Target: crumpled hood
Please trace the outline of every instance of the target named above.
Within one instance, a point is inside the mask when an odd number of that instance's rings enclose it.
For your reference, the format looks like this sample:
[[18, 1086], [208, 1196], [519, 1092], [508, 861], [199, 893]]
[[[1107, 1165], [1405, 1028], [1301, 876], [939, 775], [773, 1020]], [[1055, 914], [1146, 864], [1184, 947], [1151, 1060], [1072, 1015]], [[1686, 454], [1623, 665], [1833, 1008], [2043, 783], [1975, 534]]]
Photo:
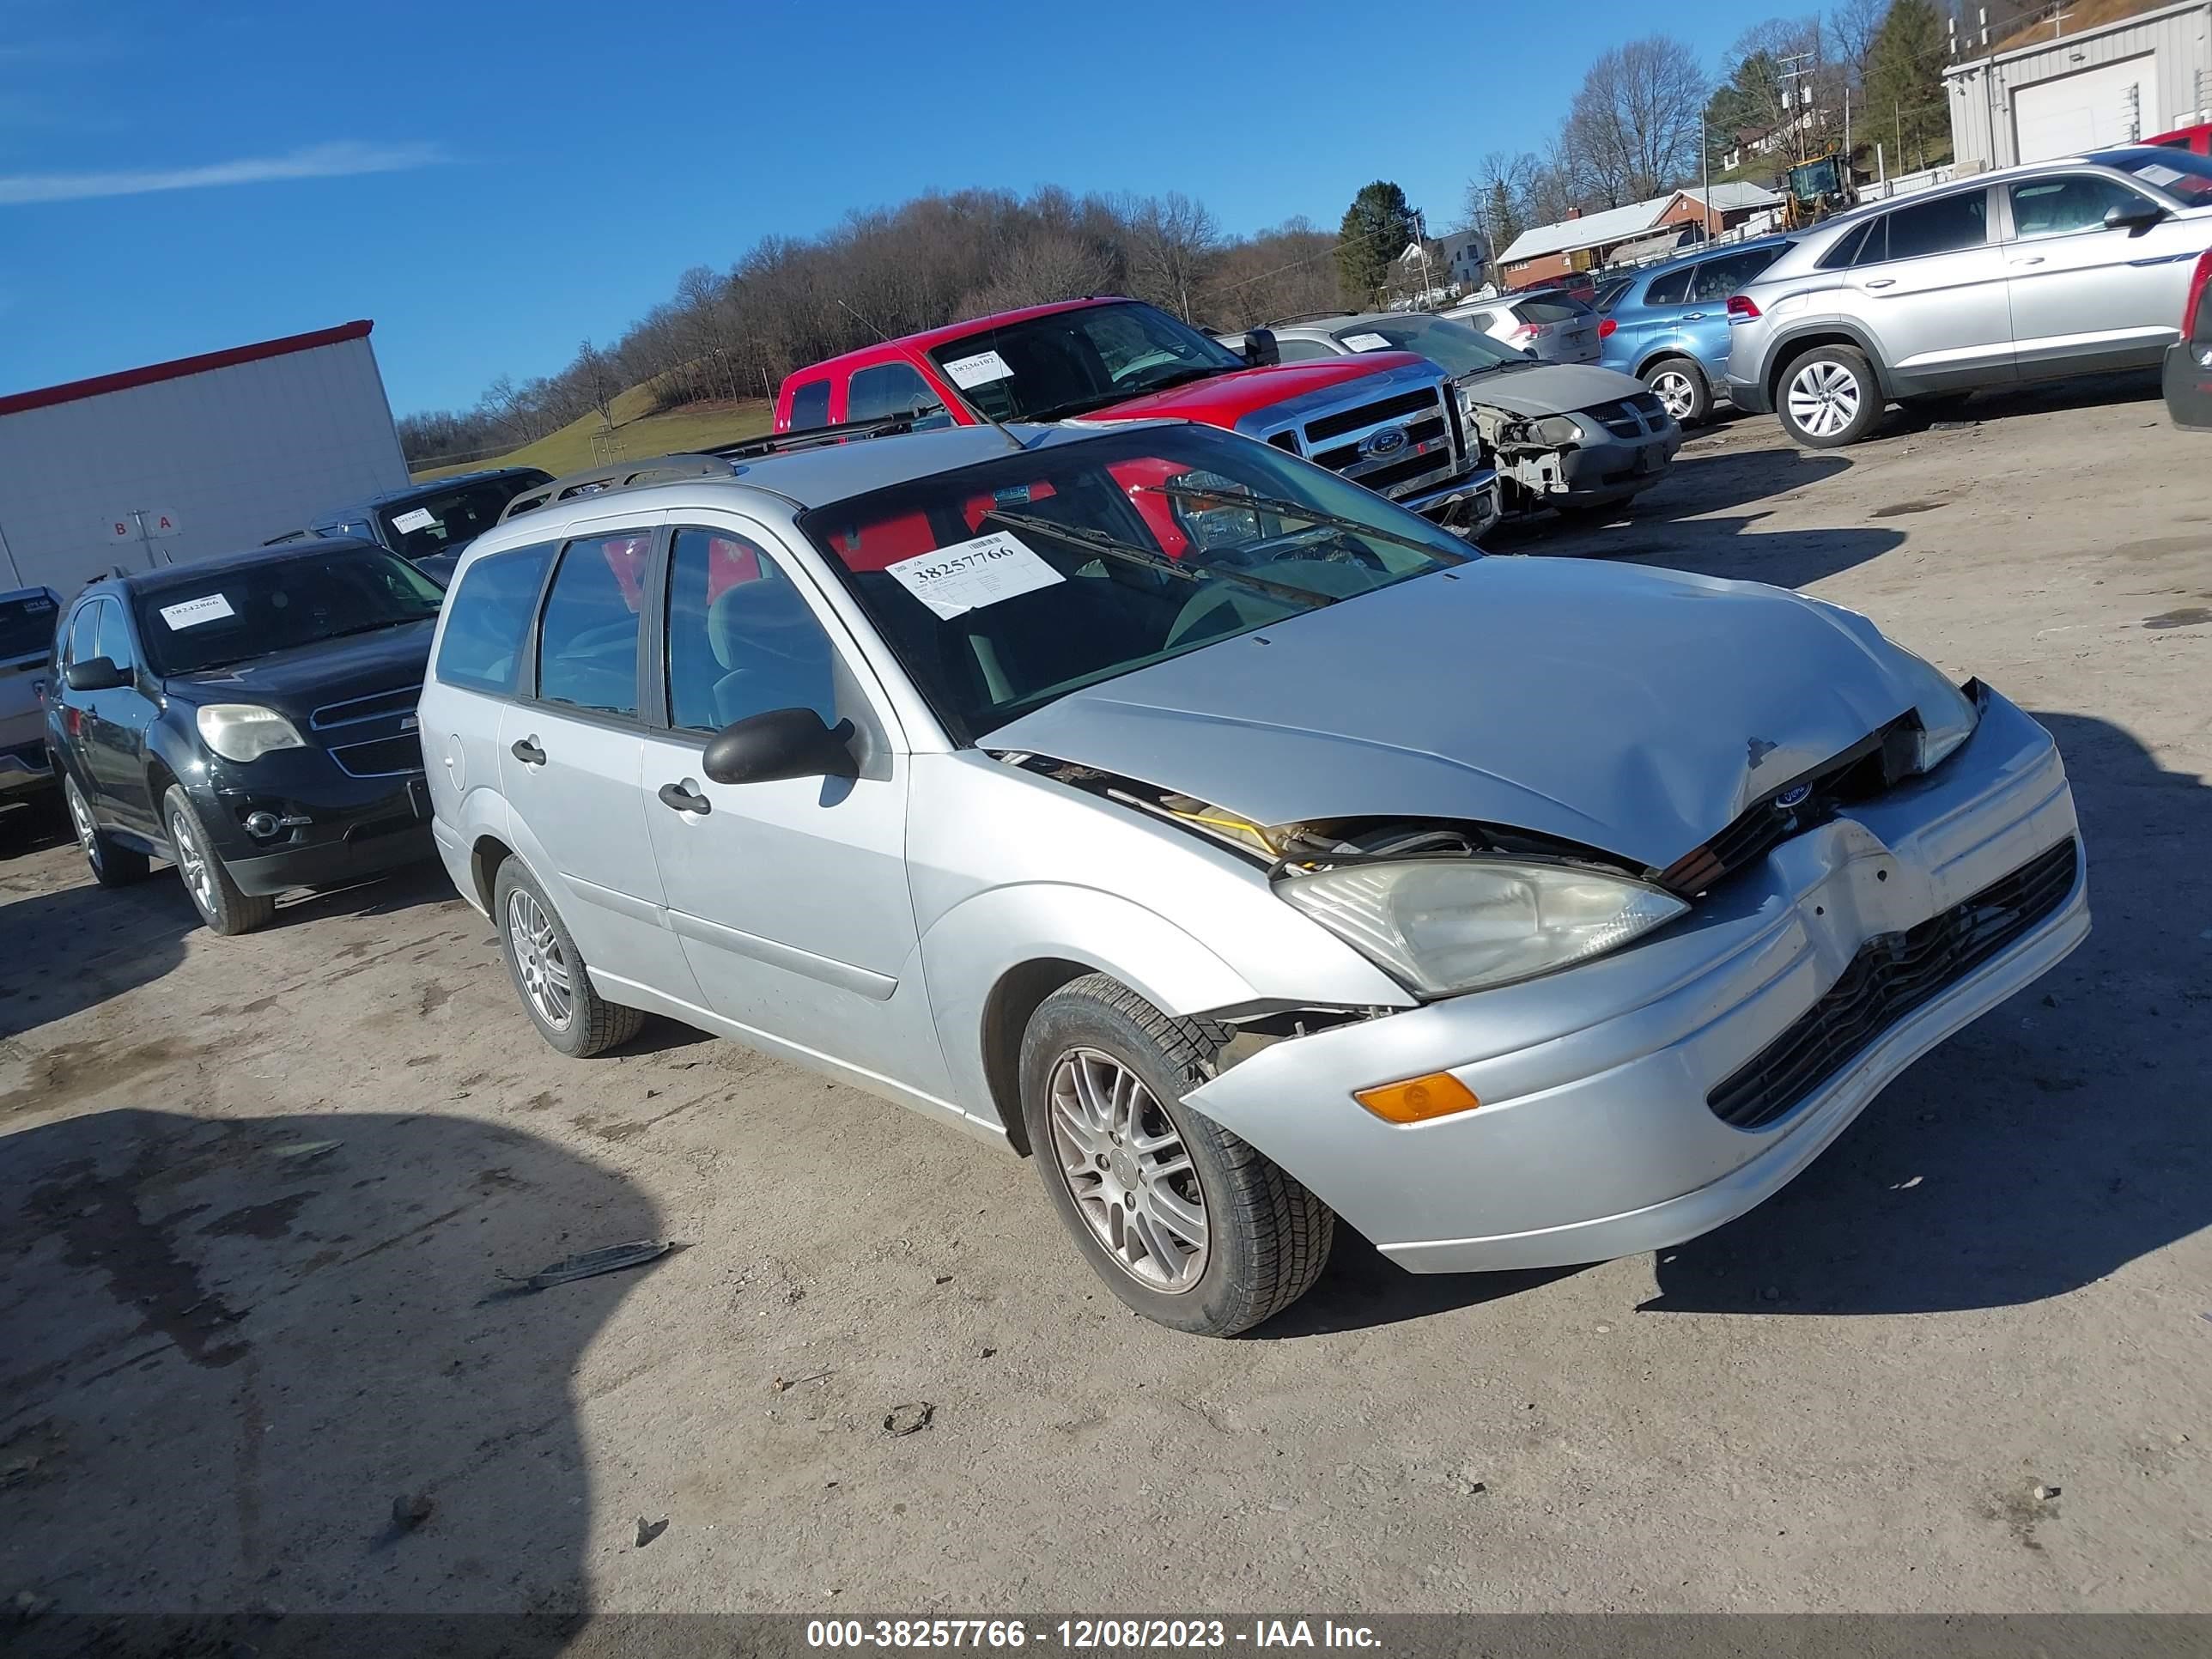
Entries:
[[1533, 364], [1525, 368], [1514, 366], [1474, 374], [1458, 382], [1464, 394], [1474, 402], [1499, 408], [1515, 415], [1534, 417], [1581, 410], [1626, 398], [1646, 390], [1639, 380], [1619, 371], [1593, 365]]
[[1561, 558], [1486, 558], [1322, 609], [1071, 694], [992, 732], [986, 747], [1051, 756], [1198, 797], [1267, 825], [1356, 816], [1481, 821], [1562, 837], [1662, 869], [1729, 823], [1752, 800], [1845, 750], [1914, 704], [1917, 677], [1864, 619], [1766, 586]]

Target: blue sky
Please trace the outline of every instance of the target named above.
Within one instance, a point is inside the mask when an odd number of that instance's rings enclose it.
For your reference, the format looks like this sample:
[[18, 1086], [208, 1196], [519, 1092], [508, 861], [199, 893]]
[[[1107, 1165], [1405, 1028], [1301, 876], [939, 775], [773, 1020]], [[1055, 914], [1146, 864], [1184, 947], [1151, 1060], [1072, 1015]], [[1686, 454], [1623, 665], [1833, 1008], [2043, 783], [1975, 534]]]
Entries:
[[1535, 147], [1559, 121], [1590, 57], [1660, 26], [1713, 62], [1760, 11], [1694, 0], [1668, 9], [1583, 0], [1564, 27], [1522, 7], [1404, 11], [1298, 0], [1265, 3], [786, 3], [766, 0], [634, 9], [604, 0], [541, 0], [539, 4], [308, 0], [268, 5], [0, 0], [0, 394], [368, 316], [395, 412], [470, 404], [493, 375], [550, 373], [586, 337], [610, 342], [696, 263], [726, 267], [763, 234], [811, 234], [855, 209], [971, 185], [1192, 193], [1233, 231], [1304, 216], [1332, 226], [1360, 184], [1395, 178], [1438, 227], [1456, 218], [1465, 180], [1486, 150]]

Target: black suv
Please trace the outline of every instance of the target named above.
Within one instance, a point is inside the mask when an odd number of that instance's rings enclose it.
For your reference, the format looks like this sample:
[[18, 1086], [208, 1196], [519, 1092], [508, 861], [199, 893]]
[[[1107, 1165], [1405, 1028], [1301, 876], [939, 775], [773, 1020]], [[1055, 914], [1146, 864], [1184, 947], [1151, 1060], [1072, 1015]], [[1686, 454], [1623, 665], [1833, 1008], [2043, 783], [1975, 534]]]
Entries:
[[208, 926], [221, 934], [240, 933], [265, 923], [283, 890], [353, 879], [433, 854], [416, 711], [443, 589], [403, 559], [363, 541], [316, 539], [174, 567], [94, 579], [71, 603], [57, 633], [46, 724], [73, 826], [97, 881], [110, 887], [144, 878], [150, 856], [173, 860]]

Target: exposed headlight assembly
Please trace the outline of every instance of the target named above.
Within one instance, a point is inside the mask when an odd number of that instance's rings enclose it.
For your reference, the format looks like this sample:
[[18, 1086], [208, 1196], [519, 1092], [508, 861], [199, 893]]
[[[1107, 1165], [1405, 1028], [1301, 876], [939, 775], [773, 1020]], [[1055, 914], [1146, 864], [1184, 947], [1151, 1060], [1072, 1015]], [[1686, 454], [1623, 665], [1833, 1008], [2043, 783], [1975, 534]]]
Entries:
[[1687, 911], [1689, 905], [1668, 892], [1625, 878], [1563, 866], [1457, 858], [1348, 864], [1282, 880], [1278, 889], [1285, 898], [1421, 995], [1440, 996], [1506, 984], [1585, 961], [1627, 943]]
[[1555, 414], [1528, 422], [1526, 429], [1533, 441], [1550, 447], [1570, 447], [1580, 444], [1588, 435], [1583, 427], [1572, 416]]
[[1968, 740], [1978, 726], [1980, 710], [1976, 700], [1950, 681], [1936, 667], [1907, 650], [1895, 647], [1914, 681], [1915, 702], [1922, 723], [1917, 770], [1923, 774], [1932, 770]]
[[275, 710], [252, 704], [210, 704], [198, 708], [196, 719], [200, 736], [210, 750], [222, 758], [240, 763], [250, 762], [270, 751], [307, 746], [292, 723]]

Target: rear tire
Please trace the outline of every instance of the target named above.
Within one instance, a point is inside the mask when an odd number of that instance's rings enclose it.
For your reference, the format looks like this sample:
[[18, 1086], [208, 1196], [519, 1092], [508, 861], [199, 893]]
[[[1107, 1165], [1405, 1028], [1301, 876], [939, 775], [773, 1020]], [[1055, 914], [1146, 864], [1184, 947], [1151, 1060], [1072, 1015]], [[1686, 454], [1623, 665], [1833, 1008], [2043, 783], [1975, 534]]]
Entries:
[[1713, 402], [1711, 385], [1699, 365], [1688, 356], [1666, 356], [1647, 366], [1639, 377], [1683, 428], [1702, 424], [1710, 417]]
[[1816, 346], [1790, 361], [1782, 373], [1776, 398], [1777, 412], [1786, 432], [1801, 446], [1816, 449], [1844, 447], [1869, 436], [1882, 418], [1886, 402], [1867, 355], [1849, 345]]
[[544, 891], [519, 858], [508, 857], [500, 865], [495, 879], [493, 915], [503, 957], [520, 1000], [544, 1040], [558, 1051], [573, 1058], [590, 1058], [629, 1040], [642, 1028], [646, 1017], [642, 1011], [611, 1002], [596, 993], [580, 951]]
[[88, 802], [73, 777], [64, 776], [63, 795], [65, 815], [96, 884], [104, 888], [118, 888], [144, 880], [149, 872], [150, 861], [144, 853], [121, 845], [108, 833], [97, 828]]
[[1092, 974], [1066, 985], [1040, 1005], [1025, 1031], [1019, 1062], [1023, 1115], [1035, 1161], [1051, 1200], [1095, 1273], [1130, 1308], [1174, 1330], [1229, 1337], [1262, 1322], [1303, 1296], [1323, 1271], [1334, 1239], [1334, 1215], [1318, 1198], [1252, 1146], [1183, 1104], [1183, 1096], [1206, 1082], [1222, 1036], [1195, 1022], [1170, 1018], [1111, 976]]
[[187, 892], [210, 929], [219, 935], [234, 936], [262, 928], [272, 919], [276, 902], [273, 895], [247, 895], [239, 887], [215, 848], [201, 817], [181, 786], [172, 786], [162, 799], [163, 822], [168, 828], [173, 859]]

